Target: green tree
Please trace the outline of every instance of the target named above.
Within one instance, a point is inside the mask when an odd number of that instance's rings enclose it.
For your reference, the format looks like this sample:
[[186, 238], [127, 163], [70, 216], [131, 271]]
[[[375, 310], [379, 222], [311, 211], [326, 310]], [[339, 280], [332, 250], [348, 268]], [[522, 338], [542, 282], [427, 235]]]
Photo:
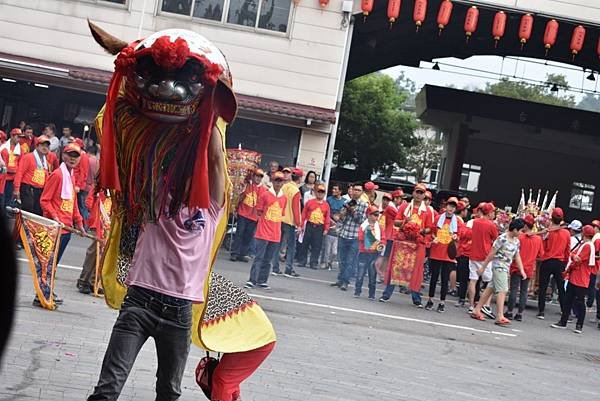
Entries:
[[589, 111], [596, 112], [600, 113], [600, 95], [596, 95], [589, 93], [580, 101], [581, 102], [577, 105], [577, 109], [578, 108]]
[[[523, 81], [512, 81], [507, 78], [502, 78], [499, 82], [491, 84], [487, 84], [484, 92], [490, 94], [546, 104], [568, 107], [574, 107], [576, 103], [574, 95], [561, 95], [559, 90], [564, 90], [569, 86], [565, 76], [560, 74], [548, 74], [546, 79], [547, 85], [534, 84]], [[555, 84], [559, 91], [556, 92], [551, 90]]]
[[437, 131], [423, 127], [415, 131], [415, 136], [417, 144], [411, 148], [406, 160], [405, 169], [409, 171], [414, 175], [416, 182], [423, 182], [433, 167], [436, 167], [440, 163], [443, 149], [443, 141]]
[[378, 171], [390, 172], [396, 164], [403, 164], [406, 159], [406, 149], [412, 146], [416, 143], [413, 132], [417, 125], [414, 115], [401, 109], [409, 95], [408, 91], [402, 88], [389, 76], [379, 73], [374, 73], [347, 82], [345, 87], [336, 142], [336, 161], [339, 166], [348, 165], [354, 165], [356, 169], [357, 179], [368, 179], [373, 172]]

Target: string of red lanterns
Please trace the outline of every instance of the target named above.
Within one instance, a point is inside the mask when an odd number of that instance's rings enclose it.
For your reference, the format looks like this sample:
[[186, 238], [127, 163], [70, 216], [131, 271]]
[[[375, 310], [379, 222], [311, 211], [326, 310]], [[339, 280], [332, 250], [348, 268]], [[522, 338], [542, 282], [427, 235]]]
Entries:
[[417, 32], [422, 25], [426, 17], [427, 7], [427, 0], [415, 0], [415, 4], [413, 14], [413, 19], [415, 23]]
[[519, 28], [519, 37], [521, 45], [521, 50], [523, 50], [525, 45], [530, 38], [533, 28], [534, 17], [530, 14], [526, 14], [522, 16]]
[[545, 49], [545, 53], [547, 57], [549, 51], [555, 44], [557, 39], [559, 27], [559, 23], [554, 19], [547, 22], [543, 40]]
[[467, 39], [468, 44], [470, 37], [474, 34], [477, 29], [479, 18], [479, 9], [475, 6], [471, 6], [467, 12], [464, 25], [464, 28]]
[[437, 17], [437, 22], [439, 30], [439, 35], [441, 36], [443, 29], [449, 24], [452, 12], [453, 6], [451, 0], [443, 0], [440, 6]]
[[493, 22], [492, 33], [495, 43], [495, 47], [497, 47], [498, 43], [504, 35], [506, 27], [507, 15], [502, 11], [498, 11], [495, 15]]
[[401, 4], [401, 0], [389, 0], [388, 4], [387, 13], [388, 18], [390, 23], [390, 28], [391, 30], [393, 24], [398, 18], [400, 10]]

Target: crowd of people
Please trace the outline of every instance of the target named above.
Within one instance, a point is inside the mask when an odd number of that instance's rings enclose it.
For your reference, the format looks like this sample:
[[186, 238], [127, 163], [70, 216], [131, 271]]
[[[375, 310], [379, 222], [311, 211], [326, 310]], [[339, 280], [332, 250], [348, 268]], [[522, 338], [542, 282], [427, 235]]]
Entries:
[[[0, 129], [0, 211], [4, 213], [6, 207], [14, 208], [54, 220], [62, 226], [58, 245], [57, 262], [59, 262], [70, 240], [73, 229], [100, 235], [97, 203], [100, 195], [94, 192], [94, 181], [98, 168], [99, 147], [88, 139], [85, 144], [83, 139], [75, 136], [70, 126], [62, 127], [62, 135], [58, 137], [56, 125], [52, 123], [44, 125], [41, 134], [35, 135], [33, 127], [22, 121], [17, 128], [10, 129], [8, 136]], [[80, 292], [87, 294], [91, 293], [94, 277], [96, 247], [93, 243], [88, 250], [82, 273], [77, 285]], [[55, 304], [60, 305], [63, 301], [58, 295], [53, 294]], [[41, 306], [37, 295], [32, 303], [37, 306]]]
[[[586, 225], [576, 220], [567, 224], [563, 210], [557, 206], [548, 209], [545, 218], [528, 208], [509, 218], [491, 202], [483, 202], [473, 207], [467, 197], [443, 199], [437, 211], [432, 204], [433, 196], [424, 183], [415, 184], [412, 194], [405, 194], [400, 188], [390, 193], [380, 192], [373, 182], [349, 184], [345, 196], [340, 185], [333, 183], [328, 190], [312, 171], [305, 175], [301, 168], [280, 167], [277, 162], [271, 162], [267, 173], [257, 168], [251, 176], [236, 208], [237, 228], [231, 251], [231, 261], [250, 262], [249, 254], [254, 256], [245, 288], [270, 289], [269, 275], [281, 275], [291, 278], [300, 277], [294, 268], [332, 269], [335, 263], [339, 268], [336, 281], [330, 285], [347, 292], [350, 282], [354, 281], [354, 297], [361, 297], [364, 278], [368, 277], [368, 300], [375, 300], [377, 282], [386, 284], [379, 302], [388, 302], [396, 288], [410, 294], [415, 307], [444, 313], [448, 296], [456, 297], [455, 307], [465, 308], [474, 320], [494, 319], [496, 325], [507, 326], [513, 321], [522, 321], [528, 297], [537, 299], [537, 319], [545, 319], [545, 306], [557, 292], [562, 314], [554, 328], [566, 328], [569, 322], [576, 320], [574, 332], [581, 334], [586, 313], [596, 304], [595, 316], [590, 320], [600, 322], [600, 283], [598, 279], [600, 243], [600, 221], [595, 220]], [[406, 282], [398, 281], [394, 259], [415, 261]], [[427, 286], [427, 300], [423, 302], [422, 289]], [[495, 297], [495, 313], [490, 304]]]

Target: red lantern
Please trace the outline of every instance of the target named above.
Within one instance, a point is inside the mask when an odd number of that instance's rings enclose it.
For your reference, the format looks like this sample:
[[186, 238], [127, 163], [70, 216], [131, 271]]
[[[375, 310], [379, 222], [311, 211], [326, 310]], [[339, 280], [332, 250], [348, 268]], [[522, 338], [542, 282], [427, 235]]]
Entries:
[[387, 14], [390, 24], [390, 29], [392, 24], [396, 21], [399, 15], [401, 4], [401, 0], [389, 0], [388, 3]]
[[464, 25], [464, 29], [467, 37], [467, 41], [468, 43], [470, 38], [476, 30], [477, 28], [479, 16], [479, 9], [475, 6], [471, 6], [467, 12], [465, 21]]
[[374, 0], [361, 0], [361, 6], [362, 12], [365, 18], [372, 12], [374, 3]]
[[330, 0], [319, 0], [319, 3], [322, 8], [324, 8], [328, 5], [329, 1]]
[[547, 22], [543, 40], [544, 42], [544, 46], [546, 50], [546, 56], [549, 51], [555, 44], [557, 39], [559, 24], [555, 19], [553, 19]]
[[498, 43], [505, 33], [507, 17], [503, 11], [498, 11], [495, 15], [493, 22], [492, 32], [495, 43], [495, 47], [497, 47]]
[[574, 59], [577, 54], [582, 50], [585, 39], [586, 34], [586, 30], [583, 26], [579, 25], [573, 31], [570, 47], [572, 54]]
[[599, 38], [597, 46], [597, 53], [600, 58], [600, 38]]
[[534, 17], [530, 14], [525, 14], [521, 19], [519, 30], [519, 37], [521, 45], [522, 50], [529, 39], [530, 39], [533, 27]]
[[415, 3], [413, 15], [413, 19], [417, 27], [417, 32], [424, 21], [426, 17], [427, 7], [427, 0], [415, 0]]
[[439, 11], [437, 16], [437, 20], [439, 31], [439, 35], [441, 35], [442, 31], [449, 23], [451, 16], [453, 5], [450, 0], [444, 0], [440, 5]]

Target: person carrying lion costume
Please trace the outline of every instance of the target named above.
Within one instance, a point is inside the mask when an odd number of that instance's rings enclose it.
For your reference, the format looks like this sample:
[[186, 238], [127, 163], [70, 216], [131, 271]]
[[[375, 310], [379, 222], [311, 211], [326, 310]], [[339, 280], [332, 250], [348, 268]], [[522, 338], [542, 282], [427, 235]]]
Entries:
[[261, 308], [241, 290], [211, 270], [226, 227], [230, 183], [226, 174], [224, 143], [225, 124], [233, 120], [237, 107], [227, 63], [220, 50], [199, 34], [186, 30], [172, 29], [159, 32], [130, 44], [113, 37], [90, 22], [92, 34], [98, 43], [117, 58], [105, 105], [96, 122], [102, 147], [98, 188], [111, 190], [113, 202], [112, 222], [108, 245], [103, 258], [102, 274], [107, 304], [120, 310], [104, 357], [99, 381], [88, 401], [117, 399], [141, 348], [150, 336], [155, 340], [158, 360], [156, 390], [156, 401], [177, 400], [181, 394], [181, 383], [190, 347], [190, 337], [195, 344], [207, 350], [225, 353], [208, 382], [210, 400], [234, 401], [240, 398], [239, 384], [257, 369], [274, 347], [275, 334], [271, 324]]

